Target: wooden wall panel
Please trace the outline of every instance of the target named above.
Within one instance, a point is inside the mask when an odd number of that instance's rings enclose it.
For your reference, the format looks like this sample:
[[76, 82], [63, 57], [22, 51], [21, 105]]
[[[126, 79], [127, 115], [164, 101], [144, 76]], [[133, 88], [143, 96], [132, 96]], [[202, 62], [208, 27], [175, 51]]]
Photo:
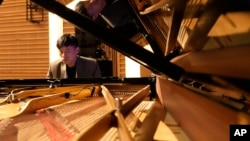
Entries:
[[[0, 61], [0, 79], [34, 78], [44, 78], [47, 72], [49, 60], [49, 50], [48, 27], [48, 21], [47, 12], [48, 11], [44, 10], [44, 21], [37, 23], [33, 23], [26, 20], [26, 0], [5, 0], [0, 7]], [[34, 13], [36, 17], [39, 16], [39, 13]]]
[[126, 66], [125, 62], [126, 64], [125, 60], [125, 56], [120, 53], [117, 53], [117, 69], [118, 77], [125, 77], [126, 75], [126, 71], [125, 64]]
[[65, 20], [63, 20], [63, 33], [66, 34], [71, 34], [75, 35], [75, 29], [74, 25]]

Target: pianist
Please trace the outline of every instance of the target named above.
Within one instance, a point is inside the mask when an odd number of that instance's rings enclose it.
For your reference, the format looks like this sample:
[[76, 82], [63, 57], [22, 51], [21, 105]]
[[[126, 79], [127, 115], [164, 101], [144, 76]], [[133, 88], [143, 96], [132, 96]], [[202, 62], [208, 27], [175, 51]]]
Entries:
[[116, 32], [121, 34], [127, 38], [131, 38], [138, 33], [139, 33], [138, 27], [131, 13], [128, 9], [128, 5], [125, 0], [89, 0], [85, 1], [80, 1], [76, 6], [79, 12], [85, 15], [91, 19], [102, 25], [107, 28], [114, 30]]
[[78, 41], [76, 37], [70, 34], [63, 34], [57, 41], [57, 48], [59, 49], [61, 58], [51, 63], [48, 70], [47, 74], [47, 78], [51, 79], [66, 78], [88, 78], [101, 77], [101, 72], [97, 62], [95, 59], [79, 56], [78, 55], [80, 49], [78, 45]]

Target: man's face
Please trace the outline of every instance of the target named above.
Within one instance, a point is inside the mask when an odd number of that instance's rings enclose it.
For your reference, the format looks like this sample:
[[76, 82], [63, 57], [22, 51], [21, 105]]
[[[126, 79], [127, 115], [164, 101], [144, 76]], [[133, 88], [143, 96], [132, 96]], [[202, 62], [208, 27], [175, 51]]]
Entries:
[[70, 45], [66, 47], [66, 46], [61, 47], [60, 50], [60, 55], [63, 60], [63, 62], [69, 66], [74, 66], [75, 64], [76, 58], [79, 52], [79, 47], [76, 48], [76, 47]]
[[87, 10], [88, 15], [94, 20], [98, 17], [99, 14], [103, 9], [106, 5], [106, 1], [104, 0], [90, 0], [88, 4], [86, 5], [85, 6]]

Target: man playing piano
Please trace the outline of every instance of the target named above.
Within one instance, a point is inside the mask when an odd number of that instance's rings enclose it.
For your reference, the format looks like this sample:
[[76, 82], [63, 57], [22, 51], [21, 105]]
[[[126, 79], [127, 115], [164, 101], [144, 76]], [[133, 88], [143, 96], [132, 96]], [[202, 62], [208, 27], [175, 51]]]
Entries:
[[61, 58], [51, 63], [48, 70], [47, 77], [48, 78], [52, 79], [65, 78], [88, 78], [101, 77], [101, 72], [98, 64], [96, 60], [95, 59], [79, 56], [78, 55], [80, 49], [78, 45], [78, 41], [76, 37], [70, 34], [63, 34], [57, 41], [57, 48], [59, 49]]

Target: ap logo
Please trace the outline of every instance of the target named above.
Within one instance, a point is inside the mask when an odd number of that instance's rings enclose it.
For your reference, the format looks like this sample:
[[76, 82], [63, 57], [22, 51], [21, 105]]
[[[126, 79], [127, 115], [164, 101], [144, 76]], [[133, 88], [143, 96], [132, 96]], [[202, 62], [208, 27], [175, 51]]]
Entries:
[[230, 141], [249, 141], [250, 139], [250, 125], [230, 125]]

